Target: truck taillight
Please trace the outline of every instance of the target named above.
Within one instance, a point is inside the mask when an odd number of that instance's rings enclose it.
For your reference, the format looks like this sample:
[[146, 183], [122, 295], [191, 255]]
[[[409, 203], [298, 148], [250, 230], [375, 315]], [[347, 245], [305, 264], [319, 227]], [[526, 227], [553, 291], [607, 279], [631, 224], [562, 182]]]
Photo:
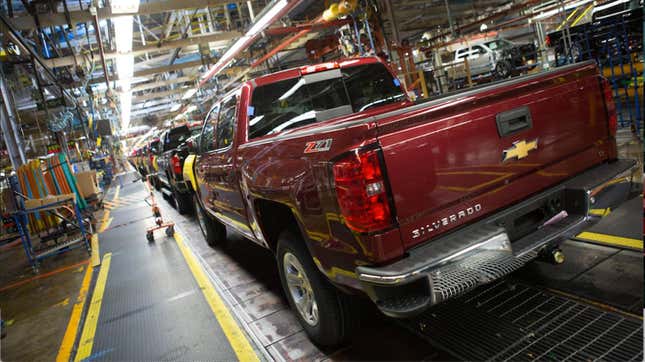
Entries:
[[381, 163], [378, 150], [355, 151], [333, 164], [333, 171], [339, 207], [347, 225], [352, 229], [359, 232], [373, 232], [382, 230], [392, 226], [392, 217]]
[[608, 121], [609, 131], [611, 136], [615, 137], [617, 129], [617, 119], [616, 108], [613, 95], [613, 90], [611, 85], [606, 78], [602, 78], [602, 84], [605, 106], [606, 106]]
[[180, 174], [182, 173], [182, 169], [181, 162], [178, 156], [176, 154], [172, 156], [170, 161], [171, 163], [172, 169], [175, 174]]

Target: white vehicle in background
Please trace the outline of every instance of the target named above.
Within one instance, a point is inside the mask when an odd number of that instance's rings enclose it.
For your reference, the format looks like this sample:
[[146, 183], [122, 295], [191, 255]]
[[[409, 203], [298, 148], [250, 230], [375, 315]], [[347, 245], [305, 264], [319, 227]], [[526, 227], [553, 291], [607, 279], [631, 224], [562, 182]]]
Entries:
[[468, 72], [472, 81], [486, 76], [500, 80], [533, 68], [537, 63], [537, 55], [535, 45], [531, 43], [519, 44], [500, 38], [484, 38], [479, 40], [451, 44], [442, 52], [437, 60], [441, 62], [436, 68], [454, 88], [460, 88], [467, 82]]

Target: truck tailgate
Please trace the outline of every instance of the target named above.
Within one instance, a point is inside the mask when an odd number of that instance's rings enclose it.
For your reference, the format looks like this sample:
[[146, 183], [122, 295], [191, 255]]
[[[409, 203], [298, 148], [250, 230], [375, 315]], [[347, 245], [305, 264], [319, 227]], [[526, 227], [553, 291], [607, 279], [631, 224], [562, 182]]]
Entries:
[[523, 199], [605, 160], [613, 154], [602, 90], [596, 67], [590, 62], [549, 72], [516, 79], [416, 105], [402, 111], [385, 114], [378, 120], [378, 138], [382, 147], [395, 210], [404, 246], [408, 248]]

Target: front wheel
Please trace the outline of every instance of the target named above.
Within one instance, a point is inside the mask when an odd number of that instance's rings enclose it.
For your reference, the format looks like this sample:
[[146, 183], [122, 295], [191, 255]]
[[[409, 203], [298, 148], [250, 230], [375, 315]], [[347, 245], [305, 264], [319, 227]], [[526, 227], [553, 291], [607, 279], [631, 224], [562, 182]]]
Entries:
[[495, 68], [495, 74], [498, 79], [503, 79], [507, 78], [511, 76], [512, 68], [511, 64], [507, 61], [499, 61]]
[[181, 193], [174, 189], [173, 193], [173, 197], [177, 210], [181, 215], [192, 214], [193, 210], [192, 198], [190, 193]]
[[277, 254], [280, 278], [285, 293], [292, 308], [310, 339], [315, 343], [321, 346], [336, 346], [346, 342], [356, 324], [357, 316], [351, 312], [348, 297], [336, 289], [319, 271], [315, 265], [299, 233], [290, 230], [286, 230], [279, 235]]
[[226, 229], [224, 225], [218, 221], [212, 218], [203, 208], [199, 202], [196, 194], [194, 197], [194, 202], [197, 208], [197, 216], [200, 228], [203, 235], [208, 245], [212, 247], [216, 246], [220, 242], [224, 241], [226, 238]]

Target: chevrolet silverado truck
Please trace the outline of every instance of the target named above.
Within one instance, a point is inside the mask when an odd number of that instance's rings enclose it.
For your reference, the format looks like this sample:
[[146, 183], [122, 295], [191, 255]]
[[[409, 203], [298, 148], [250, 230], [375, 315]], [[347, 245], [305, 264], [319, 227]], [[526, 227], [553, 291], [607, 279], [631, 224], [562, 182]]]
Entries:
[[[290, 304], [310, 338], [321, 346], [341, 343], [350, 335], [358, 314], [352, 312], [352, 294], [365, 293], [384, 314], [394, 317], [410, 317], [484, 284], [495, 281], [539, 257], [563, 261], [557, 244], [597, 221], [590, 211], [597, 197], [622, 181], [636, 190], [632, 177], [635, 161], [618, 159], [615, 139], [616, 117], [611, 90], [593, 62], [581, 63], [538, 74], [519, 77], [417, 103], [411, 102], [389, 67], [377, 58], [359, 58], [282, 71], [243, 82], [237, 89], [220, 98], [207, 115], [199, 141], [200, 151], [194, 164], [199, 225], [209, 245], [224, 241], [228, 230], [234, 230], [275, 253], [283, 288]], [[628, 196], [614, 193], [614, 205]]]
[[162, 133], [160, 137], [160, 150], [157, 160], [157, 165], [156, 178], [163, 192], [167, 192], [174, 201], [178, 212], [181, 214], [190, 214], [193, 210], [193, 203], [192, 189], [187, 180], [184, 179], [182, 174], [184, 160], [188, 154], [188, 150], [184, 143], [187, 140], [195, 133], [200, 131], [199, 125], [181, 125], [167, 130]]

